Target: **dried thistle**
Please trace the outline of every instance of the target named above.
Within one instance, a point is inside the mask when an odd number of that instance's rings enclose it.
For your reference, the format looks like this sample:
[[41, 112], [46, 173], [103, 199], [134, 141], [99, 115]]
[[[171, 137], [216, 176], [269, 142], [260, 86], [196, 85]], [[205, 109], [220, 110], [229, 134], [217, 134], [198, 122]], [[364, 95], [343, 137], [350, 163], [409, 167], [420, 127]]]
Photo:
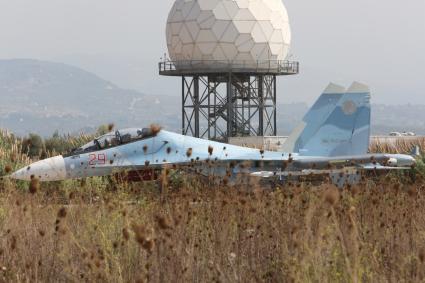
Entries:
[[12, 167], [10, 165], [6, 165], [5, 168], [5, 173], [8, 174], [12, 172]]
[[146, 230], [144, 226], [133, 223], [131, 226], [132, 229], [135, 235], [135, 240], [141, 244], [145, 241], [145, 238]]
[[154, 245], [154, 241], [148, 237], [148, 234], [146, 229], [145, 226], [135, 224], [134, 222], [131, 227], [135, 235], [135, 239], [142, 247], [144, 249], [150, 253], [151, 253]]
[[15, 250], [17, 246], [17, 239], [15, 235], [14, 234], [11, 238], [10, 246], [11, 250]]
[[425, 249], [423, 248], [422, 248], [419, 250], [418, 257], [421, 263], [424, 263], [425, 261]]
[[38, 178], [33, 177], [30, 182], [29, 187], [29, 192], [32, 194], [36, 194], [40, 187], [40, 184]]
[[162, 130], [161, 126], [160, 126], [156, 124], [152, 124], [150, 127], [151, 133], [155, 136]]
[[154, 241], [151, 239], [147, 239], [142, 245], [143, 248], [150, 253], [152, 252], [154, 245]]
[[127, 241], [129, 240], [130, 234], [127, 228], [123, 228], [122, 230], [123, 238]]
[[60, 218], [65, 218], [67, 214], [67, 211], [65, 207], [61, 207], [63, 208], [60, 208], [57, 214], [57, 217]]
[[411, 186], [412, 187], [408, 188], [407, 192], [410, 197], [415, 197], [416, 195], [416, 191], [415, 187]]
[[111, 122], [108, 126], [108, 130], [109, 132], [113, 131], [113, 130], [115, 127], [116, 126], [112, 123]]
[[214, 148], [211, 146], [208, 147], [208, 152], [210, 156], [214, 153], [213, 152]]
[[159, 227], [164, 230], [169, 229], [171, 229], [171, 227], [168, 221], [164, 216], [159, 215], [158, 214], [155, 218]]
[[331, 189], [327, 189], [324, 194], [324, 201], [332, 206], [333, 206], [339, 201], [340, 195], [339, 190], [335, 188], [329, 188]]

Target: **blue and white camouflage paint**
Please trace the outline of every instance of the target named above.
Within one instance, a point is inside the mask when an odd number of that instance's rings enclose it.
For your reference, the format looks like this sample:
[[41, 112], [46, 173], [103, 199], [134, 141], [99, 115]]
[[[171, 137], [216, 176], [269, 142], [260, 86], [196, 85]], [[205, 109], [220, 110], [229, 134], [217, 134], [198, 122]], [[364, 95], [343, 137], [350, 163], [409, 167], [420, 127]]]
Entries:
[[368, 151], [370, 135], [371, 105], [370, 107], [370, 92], [368, 87], [356, 82], [346, 91], [343, 87], [334, 84], [330, 84], [308, 113], [305, 116], [302, 122], [290, 137], [284, 147], [285, 151], [295, 152], [305, 156], [324, 156], [328, 157], [358, 155], [366, 154]]

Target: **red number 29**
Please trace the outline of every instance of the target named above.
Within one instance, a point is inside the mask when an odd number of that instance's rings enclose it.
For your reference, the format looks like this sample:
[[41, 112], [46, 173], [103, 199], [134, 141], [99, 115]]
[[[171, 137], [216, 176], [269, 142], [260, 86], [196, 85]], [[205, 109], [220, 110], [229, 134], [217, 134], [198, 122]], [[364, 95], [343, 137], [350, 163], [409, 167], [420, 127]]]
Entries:
[[90, 154], [89, 157], [89, 166], [101, 165], [105, 165], [106, 163], [106, 159], [107, 159], [105, 154], [97, 154], [99, 155], [94, 154]]

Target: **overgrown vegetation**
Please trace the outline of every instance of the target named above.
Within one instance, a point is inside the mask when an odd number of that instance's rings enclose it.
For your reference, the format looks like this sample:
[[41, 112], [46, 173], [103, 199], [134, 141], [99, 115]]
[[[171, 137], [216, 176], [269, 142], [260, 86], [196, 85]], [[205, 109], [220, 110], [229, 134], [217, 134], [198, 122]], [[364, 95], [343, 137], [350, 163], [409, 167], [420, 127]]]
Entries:
[[[195, 176], [172, 173], [163, 176], [165, 188], [161, 194], [153, 183], [115, 183], [107, 177], [47, 184], [14, 182], [6, 178], [0, 182], [0, 280], [7, 282], [35, 281], [94, 282], [285, 282], [422, 282], [425, 278], [425, 216], [421, 210], [425, 205], [425, 184], [420, 161], [415, 178], [396, 174], [364, 179], [360, 185], [340, 190], [329, 184], [314, 186], [307, 183], [279, 186], [271, 190], [265, 190], [254, 180], [248, 180], [248, 184], [230, 187], [217, 185]], [[21, 140], [3, 131], [0, 136], [0, 165], [1, 175], [31, 162]], [[75, 145], [67, 145], [68, 138], [56, 137], [59, 141], [48, 151], [47, 141], [43, 142], [47, 155]], [[411, 145], [396, 150], [410, 153]], [[376, 145], [372, 150], [385, 150], [384, 145]]]
[[[27, 137], [17, 139], [12, 136], [17, 143], [20, 144], [22, 153], [28, 155], [29, 157], [38, 159], [41, 158], [45, 158], [49, 156], [54, 156], [60, 154], [64, 154], [69, 152], [74, 149], [79, 147], [98, 136], [103, 135], [109, 132], [113, 129], [113, 125], [104, 125], [99, 127], [97, 133], [94, 135], [88, 135], [82, 134], [77, 136], [65, 135], [60, 135], [56, 132], [49, 138], [44, 139], [38, 135], [30, 133]], [[4, 136], [8, 133], [3, 133]]]

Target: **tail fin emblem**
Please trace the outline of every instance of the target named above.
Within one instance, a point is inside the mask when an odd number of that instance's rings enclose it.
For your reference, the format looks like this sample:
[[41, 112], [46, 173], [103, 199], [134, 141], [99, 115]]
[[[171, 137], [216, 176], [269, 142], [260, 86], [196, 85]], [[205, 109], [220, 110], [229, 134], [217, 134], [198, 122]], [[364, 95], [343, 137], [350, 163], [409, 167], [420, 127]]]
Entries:
[[345, 102], [344, 103], [342, 108], [344, 113], [344, 114], [348, 115], [346, 116], [352, 115], [357, 112], [357, 106], [354, 101], [350, 100]]

